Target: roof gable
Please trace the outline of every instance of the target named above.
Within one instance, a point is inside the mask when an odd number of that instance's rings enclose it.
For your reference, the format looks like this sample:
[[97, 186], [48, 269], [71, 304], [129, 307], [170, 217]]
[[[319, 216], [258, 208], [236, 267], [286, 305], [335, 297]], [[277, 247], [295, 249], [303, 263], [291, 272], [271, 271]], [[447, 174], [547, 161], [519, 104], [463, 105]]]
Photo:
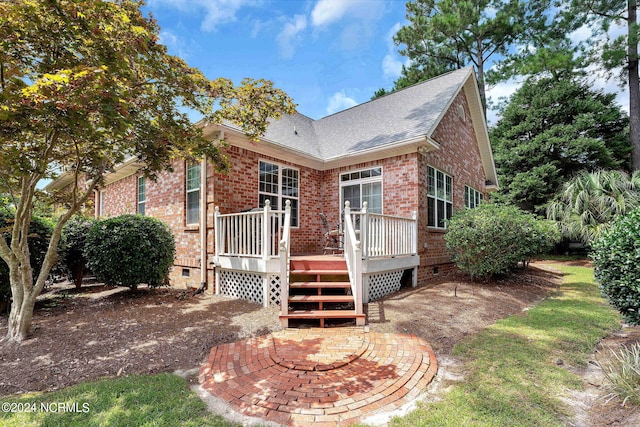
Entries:
[[[284, 116], [279, 120], [272, 120], [262, 140], [275, 147], [313, 159], [315, 163], [346, 164], [350, 157], [361, 157], [368, 153], [387, 151], [399, 154], [402, 148], [415, 151], [421, 145], [435, 150], [439, 146], [431, 139], [433, 133], [459, 93], [463, 90], [468, 102], [475, 134], [487, 180], [497, 187], [497, 175], [492, 155], [486, 123], [473, 68], [467, 67], [431, 79], [358, 105], [323, 118], [315, 120], [298, 113]], [[240, 132], [240, 128], [226, 123], [224, 127]]]

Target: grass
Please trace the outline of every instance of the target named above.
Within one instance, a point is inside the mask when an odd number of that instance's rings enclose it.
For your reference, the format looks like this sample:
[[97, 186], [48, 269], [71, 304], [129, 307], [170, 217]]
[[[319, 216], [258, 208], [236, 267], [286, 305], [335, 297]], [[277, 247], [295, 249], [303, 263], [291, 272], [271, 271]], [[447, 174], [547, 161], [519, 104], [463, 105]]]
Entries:
[[[440, 402], [423, 404], [415, 411], [401, 419], [393, 419], [392, 426], [563, 426], [571, 413], [571, 408], [566, 407], [558, 398], [569, 389], [579, 389], [582, 383], [579, 377], [570, 372], [566, 366], [583, 366], [599, 340], [620, 326], [620, 318], [600, 296], [591, 269], [580, 267], [562, 267], [566, 275], [560, 291], [523, 314], [506, 318], [456, 346], [453, 353], [466, 359], [466, 378], [445, 394]], [[0, 403], [37, 409], [32, 412], [0, 412], [0, 426], [226, 426], [233, 425], [219, 416], [207, 412], [205, 404], [189, 389], [185, 380], [173, 374], [135, 376], [84, 383], [58, 392], [32, 394], [2, 399]], [[53, 405], [54, 411], [42, 411], [42, 405]], [[60, 403], [71, 411], [57, 410]]]
[[598, 286], [594, 282], [592, 269], [581, 267], [561, 267], [566, 276], [559, 292], [522, 314], [503, 319], [479, 334], [457, 345], [453, 353], [466, 359], [467, 374], [464, 381], [453, 386], [440, 402], [423, 404], [415, 411], [403, 418], [393, 420], [392, 426], [564, 426], [572, 411], [559, 398], [569, 389], [579, 389], [583, 386], [580, 378], [569, 370], [567, 366], [584, 366], [599, 340], [620, 326], [620, 318], [600, 296]]
[[[207, 412], [206, 405], [194, 392], [190, 391], [186, 380], [171, 374], [158, 375], [135, 375], [114, 379], [107, 379], [85, 383], [56, 392], [31, 394], [1, 399], [3, 409], [0, 413], [0, 427], [26, 426], [63, 426], [67, 427], [112, 426], [185, 426], [234, 426], [221, 417]], [[22, 412], [6, 412], [12, 408]]]

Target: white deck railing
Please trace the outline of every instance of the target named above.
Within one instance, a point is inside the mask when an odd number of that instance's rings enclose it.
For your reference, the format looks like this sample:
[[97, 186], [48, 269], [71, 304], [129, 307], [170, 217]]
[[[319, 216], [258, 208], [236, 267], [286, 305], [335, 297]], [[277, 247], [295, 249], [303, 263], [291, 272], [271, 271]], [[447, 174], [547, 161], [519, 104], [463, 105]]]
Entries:
[[354, 302], [356, 315], [363, 314], [363, 280], [362, 276], [363, 260], [362, 255], [361, 242], [357, 240], [356, 233], [350, 209], [350, 201], [345, 201], [344, 240], [344, 255], [348, 270]]
[[219, 214], [219, 207], [215, 208], [214, 218], [215, 248], [216, 256], [228, 256], [258, 258], [267, 259], [279, 257], [279, 244], [282, 238], [281, 221], [282, 216], [285, 212], [271, 209], [269, 200], [265, 200], [265, 207], [261, 211], [229, 214]]
[[281, 314], [284, 315], [288, 314], [289, 282], [290, 254], [290, 232], [291, 212], [290, 201], [286, 199], [285, 206], [285, 212], [282, 230], [282, 238], [279, 243], [280, 265], [280, 304]]
[[365, 201], [361, 212], [351, 212], [352, 224], [359, 224], [359, 229], [362, 252], [363, 259], [404, 256], [417, 254], [417, 236], [418, 234], [416, 213], [414, 212], [412, 218], [371, 213], [367, 211], [368, 205]]

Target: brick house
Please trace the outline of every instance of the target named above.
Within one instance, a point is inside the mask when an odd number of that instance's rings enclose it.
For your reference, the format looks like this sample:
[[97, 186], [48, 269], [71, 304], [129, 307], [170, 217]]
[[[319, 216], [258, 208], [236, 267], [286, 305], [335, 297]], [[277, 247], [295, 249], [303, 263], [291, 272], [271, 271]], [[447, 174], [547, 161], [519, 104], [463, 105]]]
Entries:
[[[135, 212], [159, 218], [170, 226], [176, 238], [177, 254], [171, 277], [172, 285], [197, 287], [205, 283], [210, 290], [264, 304], [280, 304], [286, 318], [290, 304], [281, 304], [289, 296], [289, 284], [321, 281], [320, 264], [312, 265], [299, 256], [332, 253], [333, 259], [325, 268], [337, 274], [340, 269], [349, 274], [347, 294], [355, 296], [355, 312], [361, 314], [362, 303], [398, 289], [404, 281], [415, 284], [452, 267], [444, 245], [445, 222], [454, 210], [474, 207], [498, 185], [486, 124], [473, 69], [464, 68], [317, 120], [295, 113], [272, 123], [259, 143], [251, 143], [236, 126], [210, 125], [203, 130], [213, 141], [225, 138], [231, 167], [228, 174], [217, 174], [206, 160], [193, 164], [177, 160], [172, 173], [163, 172], [155, 183], [140, 175], [135, 160], [129, 160], [108, 177], [104, 188], [96, 191], [96, 218]], [[63, 176], [48, 186], [53, 189], [64, 184]], [[340, 249], [325, 250], [336, 243]]]

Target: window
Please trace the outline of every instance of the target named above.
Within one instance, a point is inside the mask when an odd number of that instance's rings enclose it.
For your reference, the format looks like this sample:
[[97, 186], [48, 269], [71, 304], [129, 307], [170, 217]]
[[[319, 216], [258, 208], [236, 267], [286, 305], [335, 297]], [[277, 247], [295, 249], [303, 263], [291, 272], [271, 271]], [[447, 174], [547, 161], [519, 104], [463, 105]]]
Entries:
[[429, 166], [427, 179], [428, 209], [428, 226], [438, 228], [446, 228], [446, 220], [450, 219], [452, 215], [452, 177], [439, 170]]
[[105, 198], [105, 192], [106, 191], [103, 190], [99, 191], [99, 217], [104, 217], [106, 213]]
[[188, 163], [186, 170], [186, 222], [188, 225], [193, 224], [199, 224], [200, 199], [200, 163]]
[[368, 212], [383, 214], [382, 182], [382, 167], [378, 167], [369, 169], [341, 174], [340, 178], [341, 196], [341, 209], [348, 200], [352, 210], [361, 210], [364, 202], [368, 202]]
[[477, 207], [484, 199], [484, 195], [480, 192], [469, 186], [465, 186], [465, 208], [471, 209]]
[[291, 213], [291, 226], [296, 227], [299, 225], [299, 170], [285, 166], [261, 161], [259, 163], [259, 207], [264, 207], [266, 199], [270, 200], [271, 208], [278, 210], [283, 210], [285, 206], [285, 201], [290, 199]]
[[139, 176], [137, 183], [138, 183], [137, 188], [138, 197], [137, 206], [137, 213], [141, 215], [145, 215], [146, 199], [146, 181], [144, 176]]

